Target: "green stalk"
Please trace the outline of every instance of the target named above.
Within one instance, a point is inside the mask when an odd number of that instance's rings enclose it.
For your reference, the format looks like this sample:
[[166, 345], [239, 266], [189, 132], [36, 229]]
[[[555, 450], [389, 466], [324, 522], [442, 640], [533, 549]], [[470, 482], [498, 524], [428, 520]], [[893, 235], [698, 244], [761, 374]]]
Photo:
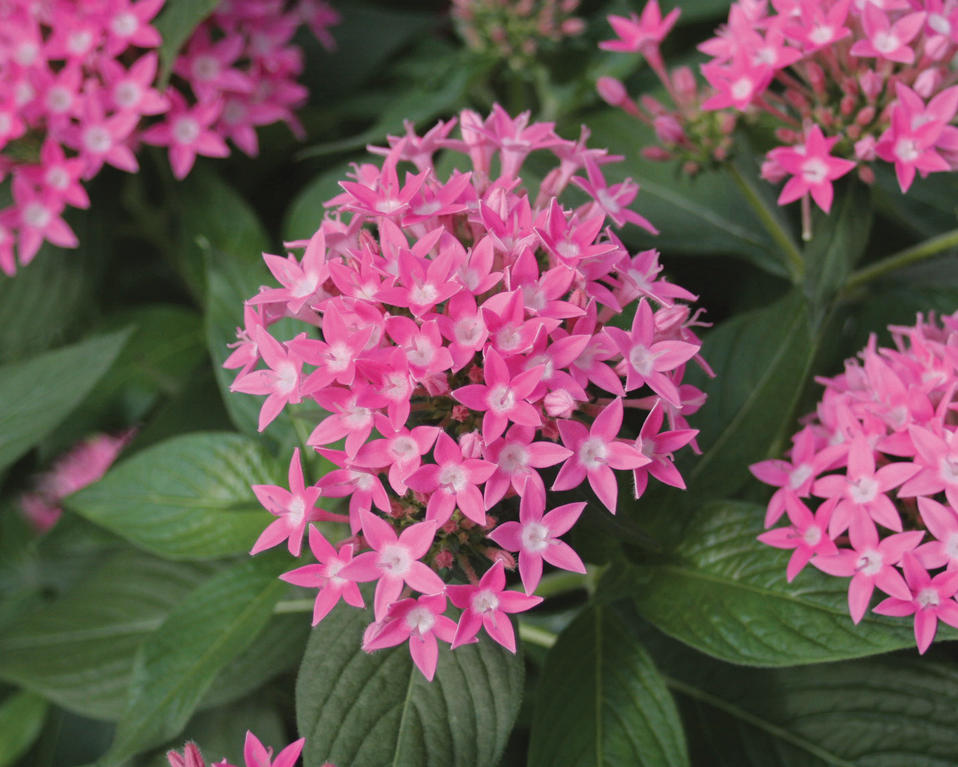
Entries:
[[902, 250], [875, 263], [854, 272], [850, 276], [845, 287], [846, 292], [853, 290], [868, 282], [894, 271], [935, 256], [949, 249], [958, 247], [958, 229], [953, 229], [909, 248]]
[[519, 636], [522, 640], [548, 649], [552, 647], [558, 639], [556, 634], [540, 627], [529, 624], [520, 619], [519, 622]]
[[805, 266], [801, 253], [786, 230], [768, 209], [753, 187], [744, 177], [734, 163], [728, 163], [726, 166], [749, 204], [758, 216], [766, 230], [781, 249], [786, 257], [786, 267], [793, 284], [800, 284], [804, 276]]
[[278, 614], [309, 612], [313, 611], [314, 599], [293, 599], [291, 600], [281, 600], [274, 606], [273, 613]]

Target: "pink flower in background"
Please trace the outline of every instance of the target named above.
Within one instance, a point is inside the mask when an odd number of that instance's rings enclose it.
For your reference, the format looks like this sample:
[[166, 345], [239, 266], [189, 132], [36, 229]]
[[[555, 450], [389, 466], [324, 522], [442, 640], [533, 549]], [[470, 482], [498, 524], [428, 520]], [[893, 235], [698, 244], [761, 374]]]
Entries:
[[[247, 730], [244, 745], [244, 757], [245, 767], [292, 767], [298, 760], [305, 742], [304, 738], [294, 741], [281, 750], [279, 754], [273, 757], [273, 749], [265, 747], [261, 742], [251, 731]], [[167, 752], [166, 757], [170, 767], [206, 767], [206, 763], [198, 746], [193, 742], [187, 742], [181, 753], [173, 750]], [[210, 767], [235, 767], [224, 760], [211, 764]], [[331, 764], [323, 767], [333, 767]]]

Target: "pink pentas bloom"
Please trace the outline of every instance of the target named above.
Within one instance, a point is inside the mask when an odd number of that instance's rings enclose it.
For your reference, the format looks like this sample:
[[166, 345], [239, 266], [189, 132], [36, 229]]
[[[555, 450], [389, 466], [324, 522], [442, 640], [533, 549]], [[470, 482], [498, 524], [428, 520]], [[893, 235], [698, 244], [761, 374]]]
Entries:
[[595, 419], [590, 429], [575, 420], [559, 420], [558, 425], [563, 444], [574, 453], [563, 464], [552, 486], [552, 490], [568, 490], [578, 486], [586, 479], [600, 500], [611, 513], [615, 514], [618, 486], [612, 469], [630, 470], [651, 462], [631, 444], [617, 438], [623, 417], [623, 406], [621, 398], [614, 398]]
[[456, 633], [456, 622], [443, 614], [446, 609], [447, 599], [445, 593], [416, 598], [403, 599], [393, 603], [382, 620], [369, 625], [364, 635], [363, 650], [369, 652], [398, 645], [408, 640], [409, 652], [418, 669], [429, 682], [433, 680], [438, 660], [438, 639], [450, 644], [454, 641]]
[[252, 338], [262, 359], [270, 369], [248, 372], [237, 378], [231, 386], [231, 390], [252, 394], [268, 395], [260, 411], [258, 427], [260, 431], [273, 421], [287, 403], [297, 403], [301, 401], [300, 383], [301, 384], [302, 359], [288, 351], [262, 326], [255, 326], [252, 332]]
[[915, 57], [915, 51], [908, 45], [919, 33], [924, 25], [926, 14], [922, 12], [911, 13], [891, 23], [883, 10], [875, 4], [865, 2], [862, 20], [867, 38], [854, 42], [850, 52], [853, 56], [881, 58], [900, 63], [911, 63]]
[[909, 598], [903, 599], [892, 596], [884, 600], [874, 608], [874, 612], [884, 615], [895, 616], [914, 615], [914, 631], [919, 652], [923, 654], [931, 644], [937, 631], [938, 619], [958, 628], [958, 602], [953, 598], [958, 590], [958, 571], [945, 571], [933, 577], [924, 569], [915, 555], [905, 551], [902, 559], [905, 578], [911, 593]]
[[900, 493], [903, 497], [928, 496], [943, 492], [952, 508], [958, 509], [958, 432], [949, 430], [938, 433], [919, 425], [910, 425], [909, 434], [917, 452], [916, 461], [918, 473], [902, 486]]
[[289, 553], [295, 556], [299, 556], [304, 532], [308, 523], [314, 521], [331, 520], [342, 521], [341, 515], [333, 514], [315, 506], [321, 491], [317, 486], [306, 487], [300, 458], [299, 448], [295, 448], [289, 467], [289, 490], [274, 485], [254, 485], [252, 488], [258, 500], [269, 512], [277, 517], [262, 533], [252, 547], [250, 554], [253, 555], [287, 541]]
[[628, 17], [610, 15], [607, 20], [619, 39], [601, 42], [599, 47], [605, 50], [646, 53], [657, 48], [672, 29], [680, 14], [680, 9], [676, 8], [671, 11], [663, 18], [657, 0], [649, 0], [644, 7], [640, 18], [637, 14], [633, 13]]
[[922, 521], [934, 538], [918, 547], [915, 552], [921, 564], [928, 570], [946, 566], [949, 571], [958, 569], [958, 513], [953, 505], [947, 506], [927, 497], [918, 497], [917, 502]]
[[834, 157], [830, 154], [830, 149], [838, 142], [838, 137], [826, 139], [818, 125], [814, 125], [807, 132], [804, 144], [794, 147], [777, 149], [774, 158], [783, 169], [793, 176], [786, 183], [779, 197], [779, 204], [785, 204], [798, 199], [806, 194], [810, 194], [812, 198], [823, 211], [829, 212], [834, 195], [832, 182], [850, 172], [855, 166], [854, 162]]
[[500, 502], [510, 488], [522, 497], [529, 482], [544, 494], [546, 489], [538, 469], [555, 465], [567, 459], [572, 453], [568, 448], [546, 441], [532, 442], [536, 431], [532, 427], [513, 425], [501, 438], [486, 444], [484, 452], [488, 460], [496, 466], [496, 470], [486, 481], [484, 495], [485, 506], [488, 510]]
[[784, 549], [794, 549], [786, 570], [787, 579], [790, 583], [815, 555], [832, 556], [838, 553], [837, 547], [827, 532], [828, 523], [837, 500], [833, 498], [821, 505], [813, 515], [807, 506], [796, 497], [786, 496], [785, 507], [791, 526], [772, 530], [758, 535], [758, 540], [774, 547]]
[[281, 750], [279, 754], [274, 758], [272, 748], [266, 748], [253, 733], [247, 730], [244, 746], [244, 759], [247, 767], [292, 767], [298, 759], [305, 743], [305, 738], [301, 738], [291, 743]]
[[691, 442], [699, 432], [695, 429], [677, 429], [662, 431], [665, 418], [665, 405], [657, 404], [649, 413], [635, 442], [635, 448], [651, 462], [633, 469], [635, 499], [641, 497], [648, 485], [648, 477], [651, 476], [664, 484], [685, 490], [685, 483], [672, 458], [673, 453]]
[[347, 565], [340, 570], [340, 577], [360, 582], [377, 581], [374, 599], [374, 609], [377, 620], [381, 620], [386, 614], [389, 607], [401, 593], [404, 584], [423, 594], [430, 595], [442, 593], [446, 585], [436, 573], [420, 560], [427, 552], [432, 544], [437, 526], [432, 520], [417, 523], [405, 528], [398, 537], [393, 529], [387, 522], [370, 512], [364, 510], [361, 514], [363, 535], [373, 550], [358, 555]]
[[880, 541], [875, 527], [862, 520], [855, 520], [850, 529], [851, 550], [843, 549], [833, 555], [817, 555], [811, 561], [814, 566], [831, 575], [850, 578], [848, 597], [849, 612], [854, 622], [859, 623], [867, 610], [873, 591], [876, 586], [887, 595], [905, 600], [910, 600], [911, 592], [901, 574], [894, 566], [900, 562], [905, 553], [914, 551], [924, 535], [924, 531], [912, 531], [894, 534]]
[[499, 559], [475, 585], [448, 586], [446, 592], [451, 602], [463, 610], [452, 645], [453, 649], [471, 641], [482, 627], [498, 643], [515, 654], [516, 649], [515, 636], [509, 614], [523, 612], [541, 603], [543, 598], [506, 589], [505, 575], [503, 563]]
[[384, 438], [365, 443], [359, 450], [355, 458], [355, 465], [378, 469], [388, 467], [388, 477], [391, 488], [400, 496], [405, 495], [407, 488], [405, 480], [421, 467], [421, 458], [431, 450], [440, 431], [437, 427], [422, 425], [409, 430], [405, 428], [395, 429], [387, 417], [377, 413], [374, 417], [375, 427]]
[[521, 496], [519, 522], [510, 521], [503, 523], [487, 536], [506, 550], [519, 552], [519, 568], [523, 586], [527, 594], [533, 594], [542, 576], [543, 561], [565, 570], [580, 573], [586, 573], [586, 567], [572, 548], [558, 538], [572, 528], [586, 506], [584, 502], [565, 504], [545, 513], [545, 492], [531, 488]]
[[288, 583], [306, 588], [319, 588], [313, 608], [312, 626], [317, 625], [335, 606], [341, 598], [349, 605], [360, 608], [364, 607], [364, 601], [356, 583], [341, 576], [340, 571], [353, 560], [354, 543], [345, 543], [337, 551], [314, 525], [309, 526], [309, 547], [318, 563], [300, 567], [282, 574], [280, 578]]
[[144, 131], [141, 137], [146, 144], [168, 147], [170, 165], [176, 178], [181, 179], [185, 177], [193, 166], [197, 155], [213, 157], [226, 157], [229, 153], [228, 147], [219, 135], [213, 131], [210, 127], [219, 116], [222, 109], [222, 102], [215, 101], [189, 106], [179, 93], [175, 91], [170, 94], [171, 105], [164, 121]]

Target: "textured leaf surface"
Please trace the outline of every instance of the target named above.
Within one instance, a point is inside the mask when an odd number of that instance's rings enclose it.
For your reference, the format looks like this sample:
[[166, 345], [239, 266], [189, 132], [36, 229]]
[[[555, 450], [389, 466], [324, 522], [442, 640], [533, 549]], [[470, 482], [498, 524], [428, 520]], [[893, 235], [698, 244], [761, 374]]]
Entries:
[[749, 479], [748, 465], [776, 453], [785, 433], [794, 428], [792, 414], [809, 374], [817, 344], [811, 328], [808, 305], [800, 293], [793, 291], [781, 299], [759, 310], [739, 315], [719, 325], [705, 336], [701, 353], [716, 372], [716, 379], [707, 382], [700, 374], [695, 383], [708, 390], [708, 401], [694, 418], [695, 426], [702, 431], [698, 441], [706, 453], [695, 461], [686, 481], [699, 498], [731, 495]]
[[[632, 597], [640, 613], [662, 631], [708, 654], [735, 663], [765, 666], [784, 666], [855, 658], [914, 645], [911, 620], [887, 618], [870, 613], [856, 626], [848, 615], [846, 579], [826, 575], [808, 565], [790, 585], [786, 581], [785, 570], [790, 553], [763, 545], [755, 539], [762, 529], [765, 507], [748, 503], [724, 502], [705, 505], [696, 516], [673, 555], [659, 562], [633, 565]], [[955, 636], [953, 631], [940, 630], [940, 637]]]
[[126, 341], [129, 333], [125, 331], [97, 337], [20, 362], [0, 367], [0, 471], [41, 440], [65, 418], [84, 398], [113, 363]]
[[105, 765], [118, 764], [130, 756], [179, 733], [215, 679], [220, 670], [250, 646], [269, 620], [274, 605], [286, 586], [276, 577], [286, 562], [281, 555], [272, 554], [246, 560], [214, 575], [184, 598], [140, 648], [135, 658], [129, 705], [118, 725], [115, 739], [108, 754], [100, 762]]
[[0, 767], [6, 767], [15, 763], [20, 756], [29, 748], [39, 735], [47, 712], [48, 704], [43, 698], [31, 692], [20, 691], [8, 696], [0, 705], [0, 745]]
[[572, 764], [582, 767], [602, 767], [606, 765], [667, 766], [689, 764], [682, 726], [673, 700], [652, 660], [619, 617], [604, 607], [595, 606], [589, 609], [562, 633], [546, 659], [537, 695], [531, 734], [529, 761], [531, 767], [561, 767]]
[[936, 661], [934, 651], [920, 659], [914, 650], [840, 663], [777, 669], [748, 669], [711, 659], [666, 638], [646, 626], [636, 633], [647, 645], [676, 699], [686, 726], [693, 764], [699, 767], [944, 767], [953, 765], [958, 749], [958, 731], [954, 726], [958, 695], [958, 668], [941, 653]]
[[171, 608], [210, 571], [206, 566], [177, 564], [127, 551], [112, 556], [88, 578], [54, 602], [22, 618], [0, 635], [0, 677], [35, 691], [59, 705], [89, 717], [115, 719], [122, 714], [136, 650], [145, 637], [158, 628]]
[[304, 767], [318, 767], [328, 760], [335, 764], [373, 766], [428, 765], [438, 767], [491, 767], [497, 763], [518, 712], [523, 682], [522, 661], [483, 636], [478, 644], [462, 646], [453, 652], [441, 645], [436, 676], [430, 684], [413, 665], [406, 645], [368, 655], [360, 649], [363, 630], [373, 619], [370, 613], [340, 605], [313, 630], [297, 680], [296, 699], [298, 730], [306, 739]]
[[171, 559], [207, 559], [247, 551], [271, 518], [255, 498], [250, 485], [285, 483], [285, 476], [265, 450], [248, 438], [233, 433], [196, 433], [170, 439], [137, 454], [113, 468], [103, 479], [70, 497], [66, 504], [88, 519], [122, 536], [142, 548]]

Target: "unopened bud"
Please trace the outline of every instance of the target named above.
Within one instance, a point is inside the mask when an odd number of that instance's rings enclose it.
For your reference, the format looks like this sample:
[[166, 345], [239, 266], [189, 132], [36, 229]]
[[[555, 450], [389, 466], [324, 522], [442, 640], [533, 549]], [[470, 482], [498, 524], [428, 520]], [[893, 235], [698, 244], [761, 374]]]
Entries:
[[543, 402], [546, 412], [550, 417], [557, 418], [569, 418], [576, 408], [576, 402], [570, 393], [564, 389], [557, 389], [546, 394]]
[[876, 151], [875, 153], [876, 139], [871, 133], [859, 139], [855, 144], [855, 155], [857, 160], [865, 162], [869, 162], [876, 159]]
[[646, 109], [646, 111], [655, 116], [667, 114], [668, 111], [661, 102], [649, 95], [643, 95], [640, 99], [641, 106]]
[[440, 550], [435, 556], [433, 560], [434, 569], [444, 569], [452, 567], [454, 560], [452, 552], [445, 550]]
[[774, 158], [766, 157], [765, 161], [762, 163], [760, 173], [761, 178], [773, 184], [779, 183], [785, 179], [787, 173]]
[[875, 101], [884, 89], [884, 79], [872, 69], [866, 69], [859, 77], [859, 83], [866, 98], [870, 101]]
[[866, 126], [874, 120], [876, 112], [875, 108], [871, 106], [867, 106], [859, 111], [855, 118], [855, 123], [861, 126]]
[[464, 459], [473, 459], [482, 457], [484, 444], [483, 440], [478, 430], [465, 433], [459, 437], [459, 445]]
[[462, 423], [469, 419], [472, 411], [464, 405], [457, 404], [452, 407], [451, 416], [456, 422]]
[[642, 156], [649, 160], [658, 161], [668, 161], [672, 159], [672, 154], [662, 147], [652, 146], [644, 147], [641, 151]]
[[628, 98], [627, 90], [622, 82], [614, 77], [604, 76], [598, 79], [596, 83], [597, 92], [602, 99], [611, 106], [616, 107], [620, 107]]
[[941, 74], [939, 68], [930, 68], [921, 72], [915, 80], [912, 86], [916, 93], [924, 99], [929, 99], [941, 84]]
[[674, 115], [668, 114], [654, 118], [653, 127], [660, 142], [667, 144], [677, 144], [683, 141], [686, 137], [685, 133], [678, 119]]
[[432, 373], [419, 380], [430, 396], [440, 396], [448, 393], [450, 390], [447, 376], [443, 373]]
[[673, 90], [680, 101], [685, 104], [689, 104], [694, 103], [697, 97], [697, 85], [694, 74], [690, 68], [686, 66], [674, 68], [671, 73]]
[[858, 175], [862, 182], [869, 185], [873, 184], [875, 181], [875, 174], [871, 166], [865, 165], [860, 165], [858, 168]]
[[856, 102], [853, 96], [846, 95], [841, 100], [839, 109], [841, 114], [846, 117], [850, 116], [854, 110]]

